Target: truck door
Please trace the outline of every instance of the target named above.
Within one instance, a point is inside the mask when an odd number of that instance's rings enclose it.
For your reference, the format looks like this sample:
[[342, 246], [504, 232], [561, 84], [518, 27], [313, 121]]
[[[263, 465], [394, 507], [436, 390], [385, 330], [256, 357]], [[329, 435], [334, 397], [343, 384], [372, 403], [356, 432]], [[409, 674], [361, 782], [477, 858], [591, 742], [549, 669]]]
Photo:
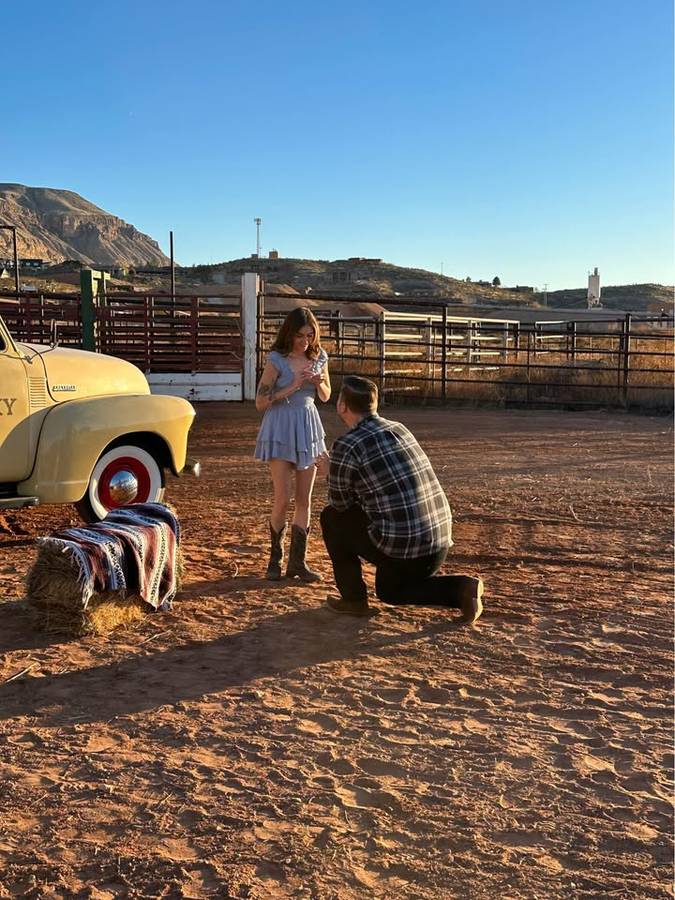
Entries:
[[33, 465], [30, 414], [28, 387], [28, 364], [24, 359], [8, 341], [0, 327], [0, 483], [11, 483], [20, 481], [29, 475]]

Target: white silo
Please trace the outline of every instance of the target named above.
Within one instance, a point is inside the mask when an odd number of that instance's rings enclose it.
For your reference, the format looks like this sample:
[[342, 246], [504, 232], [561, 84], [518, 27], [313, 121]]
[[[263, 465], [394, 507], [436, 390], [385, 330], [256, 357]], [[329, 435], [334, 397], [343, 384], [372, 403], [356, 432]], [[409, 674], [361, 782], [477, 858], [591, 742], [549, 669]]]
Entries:
[[594, 267], [593, 273], [589, 273], [588, 277], [587, 306], [589, 309], [594, 308], [601, 308], [600, 297], [601, 290], [600, 285], [600, 278], [598, 268]]

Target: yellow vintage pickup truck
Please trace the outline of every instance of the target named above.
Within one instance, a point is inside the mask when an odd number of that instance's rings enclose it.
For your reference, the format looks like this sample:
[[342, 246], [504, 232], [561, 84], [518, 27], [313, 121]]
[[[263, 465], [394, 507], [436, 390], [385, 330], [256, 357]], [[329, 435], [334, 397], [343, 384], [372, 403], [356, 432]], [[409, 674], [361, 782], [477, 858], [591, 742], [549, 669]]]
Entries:
[[135, 502], [156, 502], [164, 497], [164, 472], [199, 474], [199, 464], [187, 458], [187, 439], [195, 413], [190, 403], [178, 397], [151, 395], [145, 375], [132, 364], [113, 357], [79, 350], [15, 342], [0, 317], [0, 509], [36, 505], [74, 503], [86, 522], [101, 519], [114, 507]]

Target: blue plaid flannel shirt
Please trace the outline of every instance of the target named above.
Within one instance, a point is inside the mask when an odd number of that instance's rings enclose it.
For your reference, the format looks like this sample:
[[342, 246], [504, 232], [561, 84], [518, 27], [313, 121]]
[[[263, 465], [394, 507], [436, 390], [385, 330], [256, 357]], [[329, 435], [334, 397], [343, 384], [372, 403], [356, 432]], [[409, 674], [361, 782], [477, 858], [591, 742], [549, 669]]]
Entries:
[[368, 520], [369, 535], [375, 546], [386, 555], [394, 558], [413, 559], [433, 554], [452, 545], [452, 519], [449, 503], [428, 459], [411, 433], [404, 425], [373, 414], [363, 419], [347, 433], [336, 440], [331, 451], [328, 481], [328, 503], [342, 512], [356, 504], [363, 509]]

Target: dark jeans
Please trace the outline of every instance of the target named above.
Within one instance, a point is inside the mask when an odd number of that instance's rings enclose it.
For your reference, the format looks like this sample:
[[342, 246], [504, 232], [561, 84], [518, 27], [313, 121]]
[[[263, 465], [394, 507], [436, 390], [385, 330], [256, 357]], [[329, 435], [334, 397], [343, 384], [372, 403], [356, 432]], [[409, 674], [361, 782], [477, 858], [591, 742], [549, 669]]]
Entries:
[[427, 556], [413, 559], [400, 559], [387, 556], [373, 544], [367, 530], [367, 519], [361, 507], [353, 506], [343, 513], [328, 505], [322, 511], [320, 519], [324, 541], [332, 563], [336, 585], [343, 599], [355, 602], [364, 602], [367, 598], [367, 589], [362, 577], [361, 559], [376, 565], [376, 595], [385, 603], [396, 605], [439, 606], [459, 608], [458, 589], [462, 583], [462, 576], [435, 575], [447, 556], [447, 548]]

